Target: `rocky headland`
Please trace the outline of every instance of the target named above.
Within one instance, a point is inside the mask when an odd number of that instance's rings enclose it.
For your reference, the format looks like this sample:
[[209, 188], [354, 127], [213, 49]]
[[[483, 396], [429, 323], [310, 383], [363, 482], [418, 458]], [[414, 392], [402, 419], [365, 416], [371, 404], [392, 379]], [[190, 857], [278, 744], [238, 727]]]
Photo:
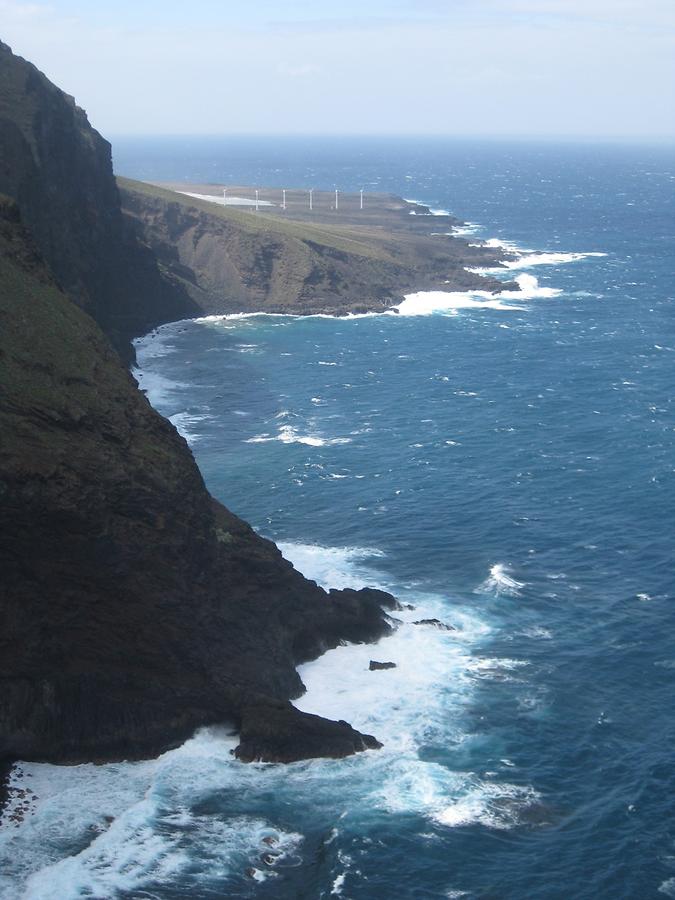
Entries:
[[[331, 193], [315, 191], [312, 211], [307, 208], [307, 191], [286, 191], [286, 209], [279, 204], [280, 191], [259, 190], [260, 198], [274, 198], [274, 205], [255, 207], [226, 206], [188, 195], [223, 197], [222, 185], [153, 185], [118, 177], [122, 207], [128, 227], [153, 254], [162, 273], [178, 293], [182, 291], [203, 315], [261, 311], [278, 313], [343, 315], [351, 313], [382, 312], [402, 302], [407, 293], [423, 290], [501, 290], [518, 287], [470, 272], [466, 267], [490, 267], [500, 264], [497, 251], [450, 236], [458, 221], [450, 215], [432, 215], [423, 205], [387, 194], [367, 195], [361, 211], [358, 194], [343, 194], [338, 212], [330, 207]], [[256, 195], [252, 187], [227, 187], [228, 194], [250, 199]]]
[[304, 691], [295, 667], [343, 641], [374, 641], [391, 632], [395, 598], [371, 589], [326, 592], [297, 572], [275, 547], [209, 495], [188, 446], [169, 422], [154, 411], [128, 371], [131, 338], [167, 321], [203, 314], [251, 310], [341, 313], [390, 307], [408, 288], [439, 284], [473, 287], [478, 281], [463, 265], [485, 263], [490, 253], [444, 237], [435, 243], [409, 223], [330, 226], [287, 216], [216, 207], [163, 188], [113, 178], [110, 145], [90, 126], [84, 112], [38, 70], [0, 43], [0, 750], [0, 764], [15, 758], [64, 762], [142, 757], [178, 745], [199, 725], [228, 722], [241, 734], [237, 754], [243, 760], [289, 761], [323, 755], [340, 757], [379, 745], [375, 737], [298, 710], [290, 702]]

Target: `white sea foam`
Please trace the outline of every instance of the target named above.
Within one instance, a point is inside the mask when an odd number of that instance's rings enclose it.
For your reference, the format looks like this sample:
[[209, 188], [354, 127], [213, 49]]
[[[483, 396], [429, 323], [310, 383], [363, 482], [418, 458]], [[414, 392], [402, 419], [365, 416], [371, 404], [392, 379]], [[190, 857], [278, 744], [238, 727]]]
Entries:
[[327, 438], [314, 434], [301, 434], [292, 425], [281, 425], [276, 435], [268, 433], [260, 434], [245, 440], [246, 443], [265, 443], [278, 441], [287, 444], [292, 444], [297, 443], [317, 447], [345, 444], [351, 442], [351, 438], [341, 437], [331, 438]]
[[528, 665], [526, 661], [504, 658], [478, 658], [471, 661], [468, 666], [468, 670], [473, 677], [481, 680], [505, 682], [515, 680], [510, 673]]
[[505, 239], [494, 238], [490, 238], [479, 243], [469, 245], [476, 247], [485, 247], [497, 249], [501, 248], [511, 253], [521, 254], [522, 253], [530, 253], [535, 252], [528, 248], [523, 248], [516, 243]]
[[[313, 760], [285, 766], [240, 764], [230, 755], [237, 739], [223, 729], [204, 729], [178, 749], [149, 762], [69, 767], [25, 764], [16, 785], [32, 791], [24, 821], [0, 829], [0, 898], [10, 900], [22, 895], [31, 900], [74, 900], [80, 896], [113, 897], [122, 892], [150, 897], [179, 884], [182, 891], [221, 891], [229, 879], [274, 877], [275, 871], [260, 861], [270, 839], [291, 866], [303, 850], [301, 829], [291, 821], [283, 830], [258, 811], [270, 808], [269, 797], [281, 798], [285, 821], [307, 809], [333, 827], [338, 816], [417, 815], [444, 827], [472, 825], [501, 829], [517, 825], [523, 812], [538, 799], [532, 789], [456, 771], [424, 757], [423, 749], [431, 745], [446, 750], [467, 740], [461, 717], [476, 685], [475, 672], [483, 663], [475, 651], [490, 630], [473, 612], [443, 596], [407, 592], [403, 599], [417, 606], [393, 613], [400, 622], [394, 634], [375, 645], [344, 645], [299, 668], [308, 692], [296, 703], [300, 709], [346, 720], [383, 741], [385, 748], [341, 760]], [[334, 548], [294, 542], [281, 545], [283, 553], [306, 575], [329, 587], [391, 587], [384, 571], [387, 557], [373, 547]], [[457, 627], [455, 632], [413, 622], [434, 617]], [[398, 668], [369, 672], [370, 659], [395, 662]], [[348, 859], [343, 855], [332, 885], [341, 890]], [[516, 670], [518, 660], [497, 661], [507, 672]]]
[[[394, 634], [375, 645], [343, 645], [299, 669], [308, 692], [295, 704], [304, 710], [350, 721], [356, 728], [377, 735], [384, 744], [383, 750], [358, 757], [353, 765], [364, 768], [369, 788], [364, 799], [365, 806], [392, 814], [420, 814], [446, 827], [474, 824], [503, 830], [517, 825], [520, 813], [540, 800], [534, 789], [484, 780], [474, 775], [455, 771], [420, 757], [420, 749], [437, 741], [446, 747], [466, 740], [457, 714], [466, 704], [473, 674], [478, 671], [513, 671], [526, 665], [520, 659], [484, 659], [472, 655], [472, 648], [489, 630], [473, 613], [434, 595], [412, 595], [416, 608], [393, 613], [400, 622]], [[355, 587], [364, 583], [387, 589], [387, 579], [377, 575], [377, 559], [370, 548], [327, 549], [313, 545], [289, 544], [282, 549], [304, 573], [320, 582]], [[425, 618], [437, 618], [457, 627], [455, 632], [413, 623]], [[369, 671], [370, 659], [396, 663], [396, 669]]]
[[[111, 898], [124, 893], [138, 893], [173, 884], [204, 886], [221, 884], [226, 877], [244, 878], [246, 869], [259, 860], [271, 843], [280, 865], [289, 863], [300, 850], [302, 835], [280, 829], [261, 818], [227, 808], [221, 814], [196, 812], [202, 797], [211, 797], [216, 791], [231, 792], [235, 798], [243, 780], [255, 779], [256, 771], [234, 761], [230, 752], [237, 741], [218, 729], [205, 729], [178, 749], [149, 762], [66, 767], [23, 763], [14, 770], [11, 786], [22, 790], [29, 786], [34, 798], [31, 811], [21, 822], [0, 828], [0, 899], [5, 900], [75, 900], [80, 897]], [[265, 865], [257, 871], [261, 879], [270, 873]]]
[[524, 251], [514, 247], [506, 247], [510, 252], [518, 254], [518, 258], [503, 260], [499, 266], [491, 267], [472, 267], [467, 270], [479, 274], [498, 274], [505, 270], [513, 270], [526, 269], [536, 266], [544, 265], [555, 266], [571, 263], [594, 257], [604, 257], [608, 254], [601, 252], [546, 252]]
[[422, 212], [418, 210], [410, 210], [409, 215], [428, 216], [450, 216], [451, 214], [447, 209], [435, 208], [430, 207], [422, 201], [408, 198], [404, 198], [405, 202], [413, 204], [426, 210], [429, 212]]
[[150, 402], [155, 408], [166, 407], [174, 398], [177, 392], [189, 386], [185, 383], [170, 379], [154, 371], [150, 368], [134, 368], [133, 374]]
[[382, 583], [382, 576], [373, 565], [373, 561], [384, 557], [383, 553], [376, 548], [353, 547], [328, 547], [312, 544], [293, 542], [277, 542], [281, 552], [299, 571], [325, 588], [359, 588], [365, 585], [375, 586]]
[[530, 787], [526, 787], [505, 783], [481, 782], [475, 790], [471, 790], [462, 798], [440, 810], [434, 817], [439, 824], [453, 827], [481, 824], [499, 830], [509, 829], [521, 822], [522, 812], [540, 803], [540, 795]]
[[331, 891], [331, 895], [340, 896], [345, 883], [346, 873], [340, 873], [334, 880]]
[[456, 292], [424, 291], [406, 295], [405, 300], [396, 307], [398, 314], [404, 316], [421, 316], [439, 313], [452, 314], [461, 309], [484, 308], [505, 311], [523, 310], [522, 306], [502, 303], [497, 295], [491, 295], [487, 292]]
[[175, 352], [175, 348], [171, 342], [172, 338], [171, 326], [165, 326], [135, 340], [134, 345], [137, 362], [137, 366], [133, 367], [132, 373], [153, 406], [160, 406], [168, 404], [176, 392], [186, 387], [184, 383], [166, 377], [153, 370], [153, 361]]
[[133, 342], [136, 352], [137, 359], [142, 360], [144, 363], [152, 359], [163, 357], [175, 352], [175, 347], [170, 342], [172, 336], [170, 330], [166, 328], [158, 328], [140, 338], [135, 338]]
[[[373, 312], [346, 315], [340, 318], [341, 322], [384, 315], [423, 316], [435, 314], [456, 315], [459, 310], [468, 309], [492, 309], [500, 311], [523, 311], [522, 302], [533, 299], [557, 297], [563, 292], [559, 289], [541, 286], [535, 276], [524, 273], [514, 279], [520, 290], [493, 292], [481, 290], [465, 291], [422, 291], [406, 295], [403, 302], [383, 313]], [[318, 318], [335, 319], [327, 314], [315, 314], [308, 316], [285, 315], [261, 313], [238, 313], [215, 316], [203, 317], [194, 321], [207, 324], [222, 323], [239, 319], [252, 319], [258, 316], [275, 316], [292, 320], [294, 318]], [[331, 361], [319, 361], [319, 365], [339, 365]], [[488, 272], [487, 268], [479, 272]]]
[[[169, 416], [169, 419], [182, 437], [191, 445], [197, 442], [201, 436], [198, 430], [195, 430], [195, 426], [202, 422], [209, 420], [213, 416], [206, 414], [195, 414], [185, 411]], [[150, 398], [154, 406], [154, 397]]]
[[518, 581], [508, 574], [506, 567], [502, 564], [495, 564], [490, 569], [490, 573], [487, 579], [476, 589], [475, 593], [491, 593], [497, 595], [519, 596], [521, 589], [525, 586], [525, 582]]
[[404, 301], [396, 307], [398, 314], [405, 316], [418, 316], [436, 314], [456, 314], [456, 310], [478, 308], [494, 309], [501, 311], [521, 311], [526, 308], [508, 301], [521, 301], [539, 298], [549, 298], [557, 296], [562, 292], [558, 289], [540, 286], [536, 277], [528, 274], [522, 274], [515, 279], [520, 291], [504, 291], [497, 293], [485, 291], [445, 292], [439, 291], [425, 291], [407, 295]]
[[452, 231], [448, 233], [451, 236], [467, 236], [475, 234], [482, 230], [483, 226], [477, 223], [467, 222], [462, 225], [453, 226]]

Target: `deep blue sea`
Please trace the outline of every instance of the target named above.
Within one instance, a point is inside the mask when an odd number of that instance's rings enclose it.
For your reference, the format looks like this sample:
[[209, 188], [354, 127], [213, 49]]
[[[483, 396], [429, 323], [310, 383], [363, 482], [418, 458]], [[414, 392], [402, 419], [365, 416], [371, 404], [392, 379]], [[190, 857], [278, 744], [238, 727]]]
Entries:
[[[139, 379], [153, 402], [187, 436], [211, 492], [281, 546], [300, 571], [328, 586], [381, 585], [417, 609], [402, 613], [398, 633], [374, 646], [342, 646], [300, 670], [308, 692], [297, 704], [303, 709], [348, 721], [382, 739], [385, 748], [342, 761], [313, 761], [284, 766], [239, 764], [229, 754], [237, 738], [213, 728], [155, 761], [95, 767], [23, 766], [35, 795], [33, 816], [0, 839], [2, 898], [219, 898], [385, 900], [456, 898], [493, 900], [616, 900], [675, 896], [675, 150], [668, 146], [484, 142], [398, 139], [239, 139], [116, 141], [116, 171], [142, 179], [392, 191], [461, 217], [470, 241], [495, 241], [519, 250], [518, 264], [503, 279], [519, 276], [523, 296], [417, 295], [405, 301], [399, 314], [347, 318], [264, 316], [214, 318], [168, 325], [138, 342]], [[457, 627], [447, 632], [411, 623], [431, 616]], [[370, 659], [396, 662], [397, 669], [369, 672]]]

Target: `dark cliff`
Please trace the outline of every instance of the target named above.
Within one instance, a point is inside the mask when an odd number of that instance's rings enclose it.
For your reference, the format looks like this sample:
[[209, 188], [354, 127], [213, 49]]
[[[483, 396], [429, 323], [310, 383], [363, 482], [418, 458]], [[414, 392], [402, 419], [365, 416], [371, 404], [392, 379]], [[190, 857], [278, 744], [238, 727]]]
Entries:
[[10, 48], [0, 42], [0, 193], [15, 199], [19, 206], [23, 223], [62, 287], [76, 303], [93, 315], [124, 358], [129, 356], [129, 338], [144, 333], [157, 324], [190, 315], [195, 309], [188, 295], [162, 279], [153, 253], [129, 233], [120, 207], [119, 192], [112, 173], [110, 145], [89, 125], [86, 115], [71, 98], [52, 84], [35, 66], [11, 53]]
[[0, 704], [0, 757], [76, 761], [152, 754], [181, 741], [200, 724], [229, 721], [241, 730], [240, 757], [287, 760], [316, 755], [345, 755], [377, 744], [346, 725], [299, 713], [288, 701], [304, 690], [294, 667], [344, 640], [374, 640], [390, 631], [381, 607], [394, 607], [393, 598], [375, 591], [325, 592], [295, 571], [274, 546], [209, 496], [187, 445], [171, 425], [152, 409], [111, 345], [148, 323], [186, 313], [187, 295], [165, 282], [153, 255], [125, 227], [110, 166], [108, 145], [89, 127], [84, 114], [33, 67], [0, 45], [0, 187], [12, 197], [0, 199]]

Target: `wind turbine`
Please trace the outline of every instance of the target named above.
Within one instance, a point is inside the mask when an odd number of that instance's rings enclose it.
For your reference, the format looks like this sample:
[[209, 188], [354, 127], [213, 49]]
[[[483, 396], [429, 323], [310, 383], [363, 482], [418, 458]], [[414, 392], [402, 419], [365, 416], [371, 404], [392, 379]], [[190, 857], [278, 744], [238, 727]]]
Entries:
[[286, 190], [282, 188], [282, 209], [286, 211]]
[[255, 207], [257, 213], [259, 210], [259, 191], [257, 188], [255, 191]]
[[335, 206], [336, 212], [339, 208], [338, 191], [338, 190], [336, 187], [335, 192]]
[[364, 190], [362, 187], [360, 190], [360, 209], [363, 210], [363, 198]]
[[309, 207], [310, 211], [313, 210], [313, 189], [309, 189]]

